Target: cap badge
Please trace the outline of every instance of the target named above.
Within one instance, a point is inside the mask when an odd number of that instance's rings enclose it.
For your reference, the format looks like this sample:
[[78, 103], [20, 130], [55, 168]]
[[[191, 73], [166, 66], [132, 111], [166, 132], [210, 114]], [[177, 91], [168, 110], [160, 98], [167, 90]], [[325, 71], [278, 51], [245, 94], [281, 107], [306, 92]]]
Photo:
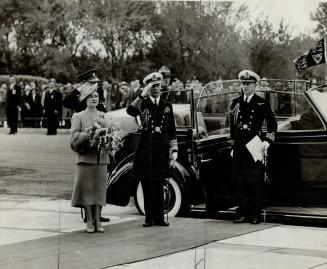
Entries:
[[248, 79], [250, 78], [250, 76], [248, 72], [245, 72], [244, 76], [243, 77], [243, 78]]

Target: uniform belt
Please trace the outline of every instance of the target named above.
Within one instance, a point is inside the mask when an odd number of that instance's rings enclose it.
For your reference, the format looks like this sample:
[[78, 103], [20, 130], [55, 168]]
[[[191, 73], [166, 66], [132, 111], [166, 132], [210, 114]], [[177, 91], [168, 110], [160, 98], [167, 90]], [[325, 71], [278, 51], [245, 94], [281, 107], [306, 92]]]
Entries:
[[251, 126], [248, 124], [240, 124], [239, 123], [238, 128], [242, 130], [247, 130], [247, 131], [251, 130]]

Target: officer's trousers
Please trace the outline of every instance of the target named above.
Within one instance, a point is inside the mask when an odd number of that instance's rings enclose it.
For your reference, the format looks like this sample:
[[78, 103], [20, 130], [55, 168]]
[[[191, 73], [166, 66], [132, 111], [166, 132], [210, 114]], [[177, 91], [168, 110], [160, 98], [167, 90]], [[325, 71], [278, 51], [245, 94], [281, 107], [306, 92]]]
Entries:
[[235, 182], [235, 189], [238, 197], [239, 207], [239, 211], [240, 215], [250, 219], [256, 218], [260, 218], [262, 210], [263, 204], [264, 188], [263, 182], [249, 181], [247, 182], [242, 181], [238, 182]]
[[164, 196], [163, 191], [164, 180], [162, 179], [158, 180], [142, 179], [141, 182], [143, 190], [144, 198], [145, 218], [145, 222], [150, 223], [148, 224], [156, 223], [160, 223], [164, 221], [164, 217], [163, 200]]
[[10, 133], [13, 134], [17, 132], [18, 118], [18, 113], [19, 113], [17, 108], [9, 108], [11, 109], [7, 109], [7, 121], [8, 125], [10, 128]]

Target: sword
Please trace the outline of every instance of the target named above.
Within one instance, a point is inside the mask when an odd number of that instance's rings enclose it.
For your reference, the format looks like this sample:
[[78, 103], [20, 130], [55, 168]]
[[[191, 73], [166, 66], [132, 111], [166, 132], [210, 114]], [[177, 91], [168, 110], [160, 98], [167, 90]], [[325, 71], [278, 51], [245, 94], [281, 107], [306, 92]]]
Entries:
[[267, 170], [268, 160], [268, 155], [265, 151], [263, 154], [264, 171], [264, 181], [270, 183], [271, 183], [270, 179], [269, 179]]

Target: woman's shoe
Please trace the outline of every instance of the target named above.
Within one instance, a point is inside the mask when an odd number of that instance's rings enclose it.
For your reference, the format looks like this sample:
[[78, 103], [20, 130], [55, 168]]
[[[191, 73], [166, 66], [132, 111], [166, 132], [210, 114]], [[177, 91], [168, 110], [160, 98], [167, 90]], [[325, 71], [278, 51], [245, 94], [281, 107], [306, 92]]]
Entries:
[[104, 229], [102, 226], [97, 226], [95, 223], [96, 231], [96, 232], [103, 233], [104, 233], [105, 230]]
[[103, 227], [98, 227], [97, 226], [96, 231], [100, 233], [104, 233], [105, 231]]
[[86, 228], [86, 232], [89, 233], [94, 233], [95, 232], [95, 228], [94, 227], [92, 228]]
[[94, 233], [95, 232], [95, 228], [93, 224], [92, 227], [89, 227], [87, 224], [86, 231], [88, 233]]

